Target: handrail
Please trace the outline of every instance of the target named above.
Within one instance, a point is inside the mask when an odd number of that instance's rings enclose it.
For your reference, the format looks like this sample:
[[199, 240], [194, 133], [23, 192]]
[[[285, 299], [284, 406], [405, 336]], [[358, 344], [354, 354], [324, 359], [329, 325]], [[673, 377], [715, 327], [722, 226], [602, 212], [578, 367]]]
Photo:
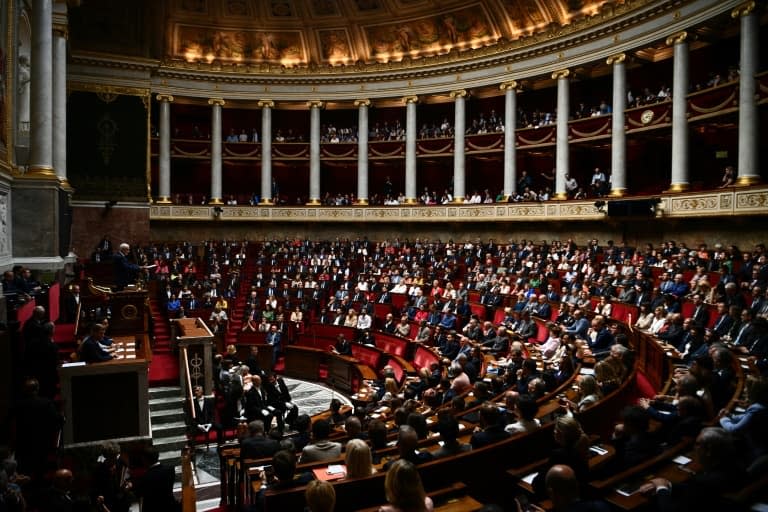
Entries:
[[184, 371], [186, 387], [186, 391], [188, 395], [190, 413], [193, 420], [196, 419], [196, 414], [194, 405], [193, 401], [194, 399], [194, 395], [192, 389], [191, 379], [190, 375], [189, 366], [188, 356], [186, 347], [181, 347], [184, 363]]
[[193, 475], [193, 470], [192, 455], [189, 448], [185, 447], [182, 451], [181, 462], [182, 473], [181, 492], [182, 512], [196, 512], [196, 492]]

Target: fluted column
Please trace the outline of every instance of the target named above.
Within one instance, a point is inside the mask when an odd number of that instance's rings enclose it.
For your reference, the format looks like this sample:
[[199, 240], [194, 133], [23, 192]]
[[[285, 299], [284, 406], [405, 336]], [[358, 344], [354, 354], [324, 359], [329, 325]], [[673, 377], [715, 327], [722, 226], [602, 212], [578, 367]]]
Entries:
[[319, 101], [309, 101], [308, 105], [310, 109], [310, 167], [309, 200], [308, 204], [313, 205], [320, 204], [320, 114], [320, 110], [323, 106], [323, 102]]
[[412, 204], [417, 202], [416, 181], [416, 139], [417, 133], [416, 110], [416, 105], [418, 101], [418, 96], [409, 96], [402, 99], [406, 104], [406, 138], [405, 149], [406, 153], [405, 170], [405, 189], [406, 203]]
[[371, 103], [370, 99], [355, 100], [354, 104], [358, 109], [358, 171], [357, 176], [358, 180], [357, 191], [357, 200], [358, 204], [365, 205], [369, 203], [369, 178], [368, 155], [368, 135], [369, 131], [368, 124], [368, 110]]
[[66, 156], [66, 126], [67, 122], [66, 107], [67, 44], [68, 32], [66, 24], [56, 23], [53, 27], [53, 138], [52, 158], [53, 167], [62, 186], [69, 188], [67, 177]]
[[223, 204], [222, 197], [222, 144], [223, 140], [222, 135], [222, 108], [225, 102], [222, 98], [213, 98], [208, 100], [208, 104], [212, 106], [211, 146], [211, 174], [210, 195], [209, 204], [217, 205]]
[[516, 154], [516, 140], [515, 138], [517, 106], [517, 81], [512, 80], [501, 84], [499, 88], [505, 92], [504, 140], [504, 170], [503, 193], [506, 199], [515, 193], [517, 177]]
[[29, 175], [37, 177], [45, 177], [56, 178], [53, 166], [53, 64], [52, 0], [33, 0], [32, 5], [32, 33], [31, 66], [30, 146]]
[[689, 181], [688, 156], [688, 142], [687, 97], [689, 85], [689, 50], [686, 32], [681, 32], [667, 38], [666, 43], [673, 46], [673, 54], [672, 127], [672, 155], [670, 192], [678, 192], [688, 190], [690, 186]]
[[454, 188], [453, 192], [454, 198], [454, 202], [460, 203], [464, 201], [466, 194], [465, 188], [466, 184], [465, 159], [465, 152], [466, 110], [465, 106], [467, 91], [463, 89], [450, 92], [450, 97], [454, 99], [455, 114], [454, 147], [454, 167], [453, 182]]
[[[171, 202], [171, 176], [170, 153], [171, 134], [170, 119], [170, 103], [174, 101], [173, 95], [159, 94], [156, 99], [160, 102], [159, 109], [159, 173], [158, 196], [157, 203], [162, 204], [166, 204]], [[212, 140], [219, 140], [219, 157], [221, 154], [221, 127], [219, 122], [219, 134], [218, 138]]]
[[552, 78], [557, 80], [556, 146], [556, 166], [555, 199], [566, 199], [565, 178], [569, 173], [569, 153], [568, 124], [570, 108], [569, 103], [569, 84], [570, 70], [566, 69], [557, 71], [552, 74]]
[[626, 192], [626, 138], [625, 127], [626, 93], [626, 77], [625, 62], [626, 56], [623, 52], [608, 58], [606, 62], [613, 67], [613, 83], [611, 149], [611, 188], [610, 195], [614, 197], [622, 197]]
[[737, 180], [737, 185], [745, 186], [754, 184], [760, 181], [759, 170], [759, 152], [758, 147], [759, 133], [758, 110], [756, 100], [756, 81], [755, 76], [758, 70], [759, 60], [759, 22], [758, 17], [755, 13], [755, 1], [750, 1], [732, 11], [733, 18], [740, 17], [740, 72], [739, 95], [739, 126]]
[[262, 109], [261, 168], [261, 199], [260, 204], [269, 205], [273, 204], [272, 195], [272, 162], [271, 157], [272, 130], [271, 113], [275, 103], [271, 100], [260, 100], [257, 105]]

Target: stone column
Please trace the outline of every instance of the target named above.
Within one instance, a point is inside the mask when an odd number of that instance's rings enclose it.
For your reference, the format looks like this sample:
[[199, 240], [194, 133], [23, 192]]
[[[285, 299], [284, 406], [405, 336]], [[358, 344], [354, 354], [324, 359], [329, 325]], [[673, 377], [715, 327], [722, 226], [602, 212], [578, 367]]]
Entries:
[[218, 205], [223, 204], [222, 197], [222, 145], [223, 141], [222, 130], [222, 108], [225, 103], [224, 99], [218, 98], [208, 99], [208, 104], [212, 106], [211, 146], [211, 183], [209, 204]]
[[[171, 138], [170, 115], [170, 103], [174, 101], [173, 95], [159, 94], [156, 99], [160, 102], [159, 113], [159, 169], [158, 204], [166, 204], [171, 203], [171, 173], [170, 152]], [[221, 127], [219, 122], [219, 157], [221, 154]]]
[[273, 204], [272, 195], [272, 167], [271, 154], [272, 132], [271, 113], [275, 103], [271, 100], [259, 100], [258, 105], [262, 110], [261, 176], [261, 199], [260, 204], [267, 205]]
[[565, 69], [557, 71], [552, 74], [552, 78], [557, 80], [556, 146], [556, 166], [555, 193], [554, 198], [562, 200], [567, 198], [565, 187], [565, 178], [569, 173], [569, 153], [568, 124], [570, 111], [569, 100], [569, 84], [570, 70]]
[[354, 104], [358, 109], [358, 171], [357, 176], [358, 180], [357, 189], [357, 203], [363, 205], [369, 204], [369, 178], [368, 155], [368, 137], [369, 133], [368, 120], [368, 109], [372, 102], [368, 99], [355, 100]]
[[454, 147], [454, 155], [453, 194], [455, 203], [463, 203], [466, 196], [465, 144], [466, 118], [466, 110], [465, 105], [466, 101], [467, 91], [463, 89], [450, 92], [450, 97], [454, 99], [455, 114]]
[[732, 18], [740, 17], [740, 72], [739, 95], [739, 126], [737, 180], [737, 185], [746, 186], [755, 184], [760, 181], [759, 170], [759, 129], [758, 110], [756, 100], [756, 81], [755, 76], [758, 70], [759, 60], [759, 23], [758, 16], [754, 13], [756, 2], [750, 1], [732, 11]]
[[611, 188], [610, 197], [622, 197], [626, 192], [626, 148], [625, 115], [627, 94], [625, 62], [626, 56], [623, 52], [608, 58], [606, 62], [613, 67], [613, 87], [611, 141], [612, 148], [611, 159]]
[[515, 193], [517, 179], [516, 174], [516, 137], [515, 139], [517, 104], [517, 81], [512, 80], [501, 84], [499, 88], [505, 92], [504, 138], [504, 176], [503, 193], [506, 199]]
[[687, 97], [689, 85], [688, 69], [689, 65], [689, 50], [686, 31], [667, 37], [666, 43], [673, 47], [673, 57], [672, 122], [672, 155], [670, 192], [681, 192], [689, 189], [688, 145]]
[[28, 175], [36, 177], [57, 178], [53, 166], [53, 65], [52, 0], [33, 0], [32, 5], [32, 37], [31, 60], [31, 78], [30, 89], [31, 93], [30, 136], [30, 154]]
[[53, 159], [53, 167], [59, 180], [63, 187], [70, 188], [67, 178], [66, 155], [66, 127], [67, 123], [66, 108], [67, 96], [66, 92], [67, 68], [67, 45], [68, 33], [66, 24], [57, 23], [53, 27]]
[[406, 105], [406, 138], [405, 149], [406, 153], [405, 170], [405, 202], [409, 204], [417, 203], [416, 178], [416, 141], [417, 133], [416, 110], [416, 105], [418, 101], [418, 96], [410, 96], [402, 98]]
[[320, 138], [320, 110], [323, 106], [323, 102], [319, 101], [309, 101], [308, 105], [310, 109], [310, 157], [309, 198], [308, 205], [318, 205], [321, 203], [320, 198]]

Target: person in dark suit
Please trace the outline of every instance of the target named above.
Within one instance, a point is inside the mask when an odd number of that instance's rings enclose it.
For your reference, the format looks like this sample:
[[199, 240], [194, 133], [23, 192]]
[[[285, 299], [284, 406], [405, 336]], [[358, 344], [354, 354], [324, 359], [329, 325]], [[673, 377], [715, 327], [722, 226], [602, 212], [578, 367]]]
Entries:
[[274, 413], [276, 417], [279, 431], [283, 433], [285, 424], [292, 425], [295, 421], [298, 415], [298, 407], [292, 402], [290, 392], [284, 380], [272, 372], [268, 372], [262, 386], [266, 393], [268, 406], [275, 408]]
[[126, 243], [121, 243], [118, 251], [113, 256], [114, 278], [116, 289], [119, 291], [123, 290], [127, 285], [135, 283], [139, 273], [143, 269], [138, 265], [127, 260], [130, 253], [130, 245]]
[[482, 447], [502, 440], [511, 436], [505, 431], [503, 426], [500, 410], [493, 404], [487, 403], [480, 407], [480, 422], [482, 430], [476, 432], [471, 436], [470, 443], [474, 449]]
[[79, 356], [80, 360], [89, 363], [105, 362], [113, 359], [113, 356], [107, 348], [102, 342], [105, 340], [105, 326], [100, 323], [95, 323], [91, 329], [91, 334], [83, 340], [79, 350]]
[[272, 357], [272, 364], [273, 368], [277, 361], [279, 354], [281, 351], [281, 343], [282, 335], [278, 328], [276, 324], [272, 324], [269, 332], [266, 337], [267, 344], [271, 345], [273, 350]]
[[131, 484], [132, 489], [136, 495], [142, 499], [142, 512], [176, 512], [181, 510], [180, 504], [174, 499], [173, 490], [175, 478], [173, 467], [159, 462], [159, 451], [155, 446], [147, 447], [146, 456], [146, 472], [139, 478]]
[[23, 396], [18, 399], [12, 408], [11, 416], [16, 434], [15, 439], [15, 456], [18, 463], [18, 471], [34, 478], [41, 478], [46, 469], [46, 465], [49, 455], [55, 450], [56, 436], [63, 423], [63, 418], [57, 411], [53, 401], [39, 395], [40, 388], [37, 379], [29, 378], [24, 382]]
[[342, 333], [337, 336], [337, 341], [333, 347], [333, 351], [341, 355], [350, 356], [352, 355], [351, 345]]
[[580, 498], [580, 483], [573, 469], [567, 465], [559, 464], [550, 468], [545, 477], [545, 485], [547, 493], [552, 501], [553, 509], [558, 512], [607, 512], [612, 509], [605, 501], [585, 501]]
[[221, 445], [223, 433], [223, 427], [216, 420], [214, 397], [205, 397], [201, 386], [195, 386], [193, 390], [194, 395], [191, 401], [193, 414], [189, 420], [190, 425], [194, 430], [192, 436], [203, 431], [207, 436], [212, 428], [217, 435], [217, 443]]
[[255, 420], [248, 423], [248, 428], [250, 436], [241, 442], [240, 455], [241, 459], [258, 459], [272, 456], [280, 449], [280, 445], [278, 441], [266, 437], [264, 423], [260, 420]]
[[80, 301], [80, 286], [75, 284], [71, 286], [70, 292], [64, 295], [62, 307], [64, 315], [63, 321], [67, 323], [74, 323], [77, 319], [77, 312]]

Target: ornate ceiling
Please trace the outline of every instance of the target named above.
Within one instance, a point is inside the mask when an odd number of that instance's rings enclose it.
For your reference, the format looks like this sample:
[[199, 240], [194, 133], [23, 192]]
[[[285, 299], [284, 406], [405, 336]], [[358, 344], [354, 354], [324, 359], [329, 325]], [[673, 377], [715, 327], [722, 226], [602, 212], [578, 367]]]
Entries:
[[[147, 0], [128, 2], [113, 0], [86, 0], [71, 12], [74, 45], [80, 50], [113, 52], [174, 61], [251, 65], [262, 64], [292, 66], [376, 63], [413, 59], [490, 46], [554, 30], [600, 14], [602, 18], [618, 6], [626, 7], [630, 0], [173, 0], [152, 3]], [[633, 0], [632, 4], [643, 5], [643, 0]]]

